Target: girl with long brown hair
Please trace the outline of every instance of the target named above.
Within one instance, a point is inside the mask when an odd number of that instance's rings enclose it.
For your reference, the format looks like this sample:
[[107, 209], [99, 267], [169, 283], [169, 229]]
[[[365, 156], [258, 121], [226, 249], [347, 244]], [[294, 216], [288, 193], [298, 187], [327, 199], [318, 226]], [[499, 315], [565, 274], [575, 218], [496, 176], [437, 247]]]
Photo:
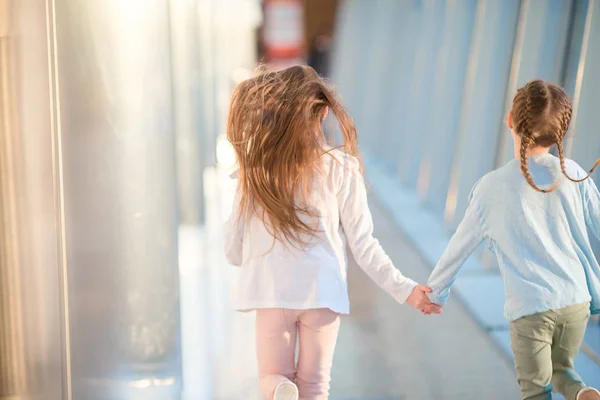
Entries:
[[[296, 66], [277, 72], [262, 71], [259, 75], [240, 84], [233, 92], [226, 133], [234, 149], [239, 166], [237, 191], [232, 214], [226, 225], [226, 254], [230, 263], [242, 267], [236, 308], [241, 311], [256, 310], [257, 357], [262, 393], [267, 400], [328, 399], [331, 365], [340, 322], [339, 315], [349, 313], [346, 245], [350, 248], [359, 266], [379, 285], [400, 303], [406, 302], [425, 313], [441, 311], [426, 298], [429, 289], [405, 277], [395, 267], [373, 235], [373, 225], [367, 202], [355, 127], [329, 85], [310, 67]], [[335, 148], [327, 144], [321, 128], [322, 120], [328, 112], [332, 113], [340, 127], [343, 145]], [[294, 360], [297, 340], [300, 348], [297, 365]]]
[[[513, 137], [515, 158], [503, 167], [484, 176], [474, 187], [466, 213], [429, 280], [432, 301], [442, 305], [446, 302], [452, 284], [463, 263], [482, 241], [489, 240], [491, 249], [496, 255], [505, 284], [505, 316], [509, 321], [511, 342], [517, 376], [524, 399], [551, 399], [552, 390], [560, 392], [569, 400], [586, 399], [600, 400], [600, 392], [586, 385], [574, 369], [574, 360], [581, 346], [590, 314], [600, 314], [600, 267], [591, 246], [589, 234], [600, 238], [600, 193], [590, 176], [600, 159], [588, 173], [564, 156], [563, 143], [572, 115], [571, 102], [562, 88], [536, 79], [518, 90], [506, 122]], [[549, 152], [552, 145], [557, 147], [558, 158]]]

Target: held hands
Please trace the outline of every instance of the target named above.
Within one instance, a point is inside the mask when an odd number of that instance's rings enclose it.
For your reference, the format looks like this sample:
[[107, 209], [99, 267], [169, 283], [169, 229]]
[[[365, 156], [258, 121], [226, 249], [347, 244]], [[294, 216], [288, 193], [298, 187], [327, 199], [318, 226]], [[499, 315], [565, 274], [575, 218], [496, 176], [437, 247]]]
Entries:
[[415, 287], [410, 295], [406, 301], [407, 303], [420, 311], [425, 315], [434, 314], [438, 314], [442, 313], [442, 309], [439, 305], [432, 303], [426, 293], [430, 293], [432, 291], [429, 287], [420, 284]]

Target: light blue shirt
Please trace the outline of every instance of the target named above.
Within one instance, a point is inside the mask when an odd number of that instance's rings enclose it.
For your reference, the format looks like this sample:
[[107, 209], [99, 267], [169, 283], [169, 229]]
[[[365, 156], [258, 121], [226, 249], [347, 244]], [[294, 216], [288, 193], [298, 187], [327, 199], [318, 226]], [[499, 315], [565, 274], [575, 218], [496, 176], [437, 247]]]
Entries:
[[[463, 263], [484, 240], [490, 240], [490, 249], [496, 255], [505, 286], [505, 317], [510, 321], [536, 313], [591, 301], [591, 313], [600, 314], [600, 267], [593, 253], [589, 235], [593, 235], [600, 239], [600, 193], [591, 177], [582, 183], [574, 183], [563, 177], [558, 158], [548, 153], [530, 157], [528, 162], [531, 175], [538, 187], [549, 188], [556, 179], [561, 179], [561, 185], [552, 193], [539, 193], [529, 186], [521, 172], [519, 160], [513, 160], [501, 168], [485, 175], [473, 188], [466, 213], [429, 279], [429, 285], [433, 291], [430, 296], [432, 302], [442, 305], [446, 303], [451, 287]], [[586, 175], [580, 166], [570, 160], [565, 160], [567, 171], [572, 178], [581, 178]]]

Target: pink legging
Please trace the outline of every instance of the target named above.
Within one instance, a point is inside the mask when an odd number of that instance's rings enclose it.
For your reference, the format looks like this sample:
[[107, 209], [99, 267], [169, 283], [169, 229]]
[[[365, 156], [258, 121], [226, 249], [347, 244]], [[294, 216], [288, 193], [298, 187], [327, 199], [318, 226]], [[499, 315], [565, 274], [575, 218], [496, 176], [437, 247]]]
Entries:
[[[266, 400], [270, 400], [277, 385], [283, 381], [288, 380], [295, 382], [298, 387], [301, 400], [327, 400], [329, 395], [331, 367], [340, 324], [340, 319], [338, 314], [328, 309], [295, 310], [278, 308], [274, 309], [258, 309], [256, 316], [256, 329], [258, 368], [262, 392]], [[295, 364], [295, 354], [297, 337], [299, 341], [299, 351], [297, 368]]]

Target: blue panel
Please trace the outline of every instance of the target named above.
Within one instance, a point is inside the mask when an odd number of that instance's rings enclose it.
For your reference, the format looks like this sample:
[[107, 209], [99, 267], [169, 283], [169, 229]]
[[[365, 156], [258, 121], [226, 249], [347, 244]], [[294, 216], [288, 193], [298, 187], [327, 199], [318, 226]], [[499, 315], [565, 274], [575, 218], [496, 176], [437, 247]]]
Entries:
[[[508, 97], [512, 98], [519, 87], [532, 80], [538, 78], [553, 82], [560, 83], [564, 66], [564, 61], [567, 48], [567, 41], [570, 24], [569, 25], [572, 10], [571, 2], [560, 0], [549, 0], [545, 1], [529, 1], [525, 3], [525, 11], [524, 18], [519, 23], [524, 25], [524, 32], [521, 50], [515, 54], [516, 60], [515, 82], [516, 86], [509, 88]], [[503, 136], [498, 155], [498, 164], [501, 165], [514, 157], [512, 139]]]
[[374, 28], [378, 18], [377, 9], [372, 3], [361, 1], [353, 2], [356, 21], [355, 19], [352, 29], [354, 30], [351, 42], [354, 49], [354, 53], [352, 59], [348, 60], [347, 67], [352, 68], [353, 73], [350, 78], [352, 83], [352, 90], [349, 95], [349, 102], [348, 106], [351, 113], [355, 116], [360, 116], [365, 105], [364, 97], [365, 93], [365, 88], [368, 83], [368, 63], [364, 61], [369, 57], [374, 48]]
[[[465, 0], [447, 8], [441, 53], [434, 80], [434, 94], [432, 106], [428, 111], [430, 115], [426, 122], [424, 133], [426, 140], [423, 153], [423, 158], [419, 170], [420, 195], [425, 194], [428, 205], [442, 217], [444, 211], [449, 178], [459, 121], [474, 26], [477, 4], [475, 0]], [[479, 3], [480, 12], [485, 8], [485, 3]]]
[[406, 109], [408, 113], [397, 119], [398, 128], [400, 132], [400, 140], [397, 147], [398, 153], [398, 172], [400, 181], [411, 188], [415, 188], [425, 140], [424, 129], [429, 118], [430, 105], [433, 98], [435, 73], [440, 53], [440, 46], [443, 30], [444, 14], [446, 10], [446, 3], [435, 0], [423, 1], [423, 10], [419, 28], [416, 33], [418, 37], [418, 42], [414, 56], [412, 72], [410, 74], [410, 90], [400, 98], [396, 109], [399, 113]]
[[568, 45], [568, 53], [565, 68], [563, 82], [562, 82], [567, 92], [572, 96], [575, 91], [576, 81], [581, 52], [588, 7], [589, 7], [589, 0], [574, 0], [574, 11], [571, 23], [572, 25], [572, 31]]
[[341, 93], [344, 99], [349, 93], [349, 79], [352, 63], [348, 62], [352, 53], [352, 48], [351, 43], [347, 38], [351, 35], [353, 28], [353, 2], [347, 1], [340, 4], [337, 14], [333, 39], [334, 39], [333, 47], [331, 57], [331, 77], [337, 88]]
[[594, 8], [587, 36], [588, 41], [586, 53], [581, 57], [584, 65], [579, 102], [576, 112], [576, 119], [573, 124], [574, 129], [572, 141], [572, 149], [571, 156], [587, 170], [600, 155], [600, 136], [599, 132], [600, 122], [599, 104], [600, 88], [600, 54], [600, 6], [599, 2], [594, 2]]
[[381, 148], [377, 142], [380, 138], [377, 131], [379, 127], [378, 120], [381, 116], [381, 105], [390, 94], [391, 89], [389, 83], [390, 76], [393, 72], [394, 66], [392, 62], [395, 38], [394, 34], [397, 30], [398, 22], [398, 9], [403, 5], [393, 0], [380, 0], [371, 7], [375, 9], [376, 14], [373, 18], [376, 22], [372, 29], [371, 40], [364, 57], [360, 62], [365, 65], [365, 75], [358, 78], [364, 83], [361, 109], [354, 111], [360, 138], [362, 136], [362, 144], [366, 144], [373, 151]]
[[520, 0], [511, 0], [500, 2], [487, 2], [484, 19], [476, 35], [480, 38], [473, 50], [476, 55], [471, 71], [470, 81], [465, 88], [461, 125], [459, 129], [454, 161], [450, 176], [439, 170], [435, 173], [442, 173], [448, 179], [450, 187], [447, 196], [446, 216], [450, 223], [450, 229], [454, 230], [466, 210], [468, 196], [475, 182], [494, 167], [498, 135], [510, 135], [503, 122], [506, 89], [508, 81], [520, 4]]
[[[590, 3], [588, 14], [592, 18], [588, 18], [584, 40], [587, 40], [587, 47], [582, 51], [581, 60], [582, 75], [581, 88], [575, 113], [575, 119], [572, 123], [573, 132], [570, 141], [570, 157], [574, 159], [585, 169], [589, 169], [600, 155], [600, 136], [599, 132], [600, 122], [600, 116], [598, 102], [600, 95], [600, 71], [598, 67], [600, 60], [600, 4], [597, 0]], [[600, 256], [600, 243], [594, 238], [593, 242], [597, 256]], [[600, 185], [600, 174], [596, 173], [594, 179]]]
[[[337, 14], [333, 39], [334, 41], [331, 56], [331, 70], [330, 75], [331, 79], [339, 93], [343, 106], [349, 108], [349, 99], [352, 88], [351, 84], [353, 71], [352, 66], [354, 63], [352, 59], [356, 51], [354, 47], [348, 39], [355, 31], [355, 13], [354, 1], [347, 1], [340, 4]], [[341, 143], [341, 134], [337, 124], [331, 116], [327, 116], [325, 123], [326, 135], [336, 143]]]
[[359, 81], [358, 76], [359, 72], [358, 67], [358, 60], [362, 58], [361, 38], [363, 37], [361, 29], [361, 24], [363, 24], [363, 12], [364, 2], [357, 0], [350, 0], [343, 3], [340, 9], [340, 26], [336, 43], [334, 67], [332, 73], [332, 78], [341, 91], [344, 106], [351, 112], [357, 107], [356, 93], [361, 89], [358, 87]]
[[562, 0], [549, 0], [545, 1], [529, 1], [527, 6], [525, 33], [517, 82], [518, 87], [533, 79], [538, 78], [555, 82], [559, 82], [563, 68], [563, 61], [566, 48], [571, 10], [571, 4]]
[[418, 29], [422, 22], [423, 7], [421, 1], [397, 0], [399, 7], [394, 35], [394, 45], [389, 48], [391, 58], [390, 63], [391, 70], [387, 77], [387, 84], [390, 89], [390, 95], [379, 102], [380, 112], [379, 129], [382, 139], [380, 140], [378, 154], [381, 154], [384, 165], [388, 170], [396, 174], [401, 143], [401, 136], [404, 132], [403, 127], [405, 126], [408, 113], [406, 106], [412, 78], [412, 74], [418, 35]]
[[[393, 153], [387, 150], [393, 147], [389, 145], [393, 137], [393, 127], [388, 124], [393, 116], [393, 102], [399, 93], [396, 87], [403, 60], [407, 55], [407, 44], [413, 35], [407, 35], [410, 24], [414, 24], [415, 15], [411, 15], [411, 10], [415, 10], [414, 2], [402, 0], [392, 0], [392, 7], [386, 11], [391, 17], [391, 25], [386, 31], [387, 36], [381, 39], [385, 45], [383, 49], [385, 62], [377, 69], [372, 71], [370, 76], [374, 84], [370, 86], [373, 92], [368, 101], [369, 113], [369, 122], [375, 138], [373, 153], [381, 157], [390, 169], [392, 164], [385, 156]], [[395, 161], [393, 164], [395, 172]]]

